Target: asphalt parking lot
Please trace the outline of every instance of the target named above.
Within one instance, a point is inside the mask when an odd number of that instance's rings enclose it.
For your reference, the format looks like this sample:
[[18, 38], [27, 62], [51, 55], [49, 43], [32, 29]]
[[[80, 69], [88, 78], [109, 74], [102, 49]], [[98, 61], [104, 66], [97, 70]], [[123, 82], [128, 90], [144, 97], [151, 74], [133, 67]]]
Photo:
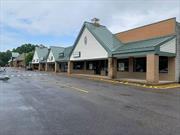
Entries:
[[158, 90], [129, 86], [120, 84], [116, 85], [102, 82], [65, 76], [61, 74], [52, 74], [52, 73], [28, 71], [13, 69], [8, 68], [6, 73], [0, 73], [0, 76], [7, 76], [11, 79], [7, 81], [0, 81], [0, 135], [180, 135], [180, 92], [179, 88], [167, 90]]

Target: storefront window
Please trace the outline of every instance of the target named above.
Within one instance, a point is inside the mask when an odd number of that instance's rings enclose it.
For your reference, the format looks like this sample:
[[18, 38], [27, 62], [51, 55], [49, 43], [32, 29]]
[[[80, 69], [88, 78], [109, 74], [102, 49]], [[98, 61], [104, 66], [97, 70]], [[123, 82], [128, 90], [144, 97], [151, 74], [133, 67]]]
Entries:
[[86, 61], [86, 69], [89, 70], [94, 70], [94, 63], [92, 61], [88, 61], [87, 63]]
[[117, 71], [122, 71], [120, 72], [127, 71], [129, 70], [129, 60], [127, 59], [118, 59], [117, 62]]
[[80, 70], [84, 68], [84, 62], [74, 62], [73, 65], [73, 69], [78, 70]]
[[133, 65], [134, 69], [134, 72], [146, 72], [146, 58], [145, 57], [143, 58], [134, 58], [134, 63], [133, 61], [134, 65], [134, 67]]
[[159, 59], [159, 72], [162, 73], [167, 73], [168, 71], [168, 57], [164, 57], [160, 56]]

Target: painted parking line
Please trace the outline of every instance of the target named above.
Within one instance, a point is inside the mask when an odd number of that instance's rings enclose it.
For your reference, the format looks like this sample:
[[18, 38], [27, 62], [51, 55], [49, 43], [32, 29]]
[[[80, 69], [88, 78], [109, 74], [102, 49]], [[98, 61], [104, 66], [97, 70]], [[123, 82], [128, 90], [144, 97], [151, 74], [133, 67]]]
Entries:
[[64, 87], [73, 89], [77, 91], [85, 93], [89, 93], [90, 92], [86, 90], [78, 87], [72, 86], [68, 84], [62, 84], [55, 82], [57, 83], [51, 82], [47, 82], [45, 83], [55, 84], [59, 86], [63, 86]]
[[76, 90], [81, 92], [88, 93], [88, 91], [83, 89], [72, 86], [66, 86], [68, 87]]
[[[80, 88], [66, 84], [65, 85], [59, 84], [57, 85], [62, 86], [69, 88], [79, 91], [79, 92], [88, 93], [88, 91], [81, 88]], [[57, 83], [56, 82], [56, 84], [57, 84]]]
[[23, 77], [30, 76], [28, 77], [39, 76], [45, 76], [49, 74], [40, 74], [42, 73], [38, 74], [26, 74], [22, 73], [24, 74], [4, 74], [0, 75], [0, 77]]

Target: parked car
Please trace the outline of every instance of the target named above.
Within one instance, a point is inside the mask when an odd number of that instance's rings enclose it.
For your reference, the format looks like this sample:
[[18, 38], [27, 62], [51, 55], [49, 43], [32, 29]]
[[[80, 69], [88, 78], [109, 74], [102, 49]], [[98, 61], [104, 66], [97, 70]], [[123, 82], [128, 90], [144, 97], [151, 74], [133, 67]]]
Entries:
[[33, 70], [32, 67], [28, 66], [27, 65], [26, 70], [32, 71]]
[[0, 67], [0, 72], [6, 72], [6, 68], [4, 67]]

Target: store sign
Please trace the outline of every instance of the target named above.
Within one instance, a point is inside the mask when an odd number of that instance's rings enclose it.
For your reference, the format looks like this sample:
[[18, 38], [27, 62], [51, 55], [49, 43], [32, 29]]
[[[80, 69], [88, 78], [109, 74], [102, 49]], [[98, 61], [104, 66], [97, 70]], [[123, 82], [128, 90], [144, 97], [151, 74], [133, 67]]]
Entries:
[[73, 54], [73, 58], [79, 58], [80, 56], [80, 52], [74, 52]]
[[120, 71], [124, 71], [125, 70], [125, 66], [124, 63], [119, 63], [118, 66], [118, 70]]

